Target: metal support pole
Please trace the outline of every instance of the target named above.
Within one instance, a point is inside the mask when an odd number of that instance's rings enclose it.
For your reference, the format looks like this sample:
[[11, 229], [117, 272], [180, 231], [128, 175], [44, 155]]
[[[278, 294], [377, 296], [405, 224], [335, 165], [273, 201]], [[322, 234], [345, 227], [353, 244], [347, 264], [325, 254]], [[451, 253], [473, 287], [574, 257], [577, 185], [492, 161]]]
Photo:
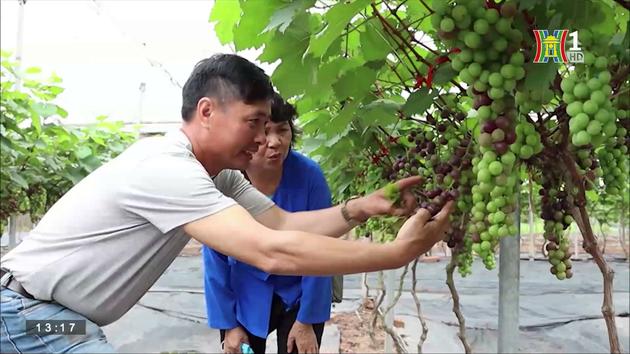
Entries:
[[[386, 294], [385, 302], [386, 304], [384, 308], [390, 308], [393, 304], [395, 299], [396, 275], [396, 269], [384, 271], [385, 281]], [[395, 348], [392, 337], [386, 334], [384, 345], [384, 353], [396, 353]], [[393, 328], [394, 319], [395, 315], [395, 307], [392, 307], [390, 311], [385, 314], [385, 323], [387, 327]]]
[[8, 246], [9, 250], [10, 250], [16, 247], [18, 243], [17, 240], [17, 222], [18, 214], [11, 214], [9, 218], [8, 229], [8, 239], [9, 237]]
[[[520, 207], [519, 198], [517, 198], [517, 205], [515, 215], [515, 223], [517, 227], [517, 235], [502, 238], [500, 242], [499, 285], [499, 303], [498, 336], [498, 353], [514, 353], [518, 352], [519, 342], [519, 295], [520, 273]], [[517, 196], [519, 192], [517, 186]]]
[[[534, 210], [533, 212], [534, 207], [533, 184], [531, 177], [529, 180], [528, 211], [528, 220], [529, 242], [529, 260], [534, 262], [536, 253], [535, 246], [535, 239]], [[519, 225], [520, 228], [520, 222]]]

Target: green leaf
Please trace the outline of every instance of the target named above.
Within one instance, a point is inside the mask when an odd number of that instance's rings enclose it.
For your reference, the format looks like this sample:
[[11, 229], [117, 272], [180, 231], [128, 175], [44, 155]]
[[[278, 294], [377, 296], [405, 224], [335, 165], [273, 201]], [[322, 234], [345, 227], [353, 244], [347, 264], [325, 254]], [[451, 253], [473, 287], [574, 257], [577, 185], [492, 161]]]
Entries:
[[283, 97], [291, 97], [296, 96], [304, 92], [305, 88], [313, 83], [313, 79], [314, 75], [317, 70], [317, 64], [314, 59], [309, 56], [302, 60], [301, 56], [284, 57], [282, 62], [275, 70], [272, 76], [272, 80]]
[[90, 155], [86, 157], [82, 159], [81, 159], [80, 163], [82, 167], [84, 167], [87, 172], [90, 173], [99, 167], [102, 163], [102, 161], [97, 157], [93, 155]]
[[67, 172], [64, 173], [64, 177], [71, 181], [74, 185], [80, 182], [85, 176], [81, 169], [74, 167], [70, 167]]
[[539, 90], [548, 88], [555, 77], [558, 71], [558, 63], [549, 62], [547, 63], [525, 63], [524, 67], [526, 71], [526, 75], [524, 84], [524, 88], [530, 90]]
[[627, 35], [624, 33], [616, 33], [612, 38], [610, 42], [611, 45], [619, 45], [623, 42], [624, 38]]
[[[595, 5], [601, 13], [598, 13], [599, 19], [598, 17], [599, 22], [591, 27], [591, 29], [593, 32], [602, 34], [609, 37], [616, 33], [617, 28], [617, 24], [615, 20], [616, 16], [615, 10], [612, 8], [616, 5], [611, 6], [605, 3]], [[619, 11], [619, 13], [623, 13], [625, 11]], [[625, 10], [626, 14], [629, 11]]]
[[370, 69], [364, 66], [361, 66], [346, 73], [332, 86], [336, 94], [338, 99], [344, 99], [348, 97], [352, 97], [359, 99], [365, 96], [365, 95], [370, 89], [376, 78], [376, 71]]
[[311, 155], [313, 151], [323, 146], [326, 141], [326, 139], [322, 138], [312, 137], [308, 137], [303, 139], [302, 140], [302, 146], [301, 150], [304, 154], [309, 155]]
[[[411, 19], [421, 18], [428, 14], [429, 10], [423, 5], [421, 1], [407, 1], [405, 4], [407, 8], [407, 13], [408, 17], [413, 18]], [[431, 1], [424, 1], [427, 5], [431, 6]]]
[[433, 99], [437, 96], [437, 92], [434, 89], [430, 94], [428, 88], [421, 88], [410, 95], [403, 107], [403, 112], [407, 115], [411, 115], [420, 113], [424, 113], [433, 103]]
[[320, 126], [325, 126], [331, 119], [331, 114], [326, 110], [322, 109], [320, 110], [312, 111], [302, 115], [299, 118], [300, 125], [306, 134], [311, 134], [316, 133]]
[[46, 118], [47, 117], [51, 116], [57, 113], [58, 109], [57, 105], [52, 104], [42, 103], [35, 103], [31, 105], [31, 106], [35, 112], [42, 117]]
[[241, 15], [241, 9], [238, 1], [232, 0], [216, 0], [210, 14], [209, 22], [217, 22], [214, 28], [217, 37], [220, 43], [224, 45], [233, 41], [234, 36], [233, 31], [236, 24], [239, 20]]
[[283, 33], [277, 31], [267, 39], [264, 45], [264, 49], [257, 59], [262, 62], [271, 63], [279, 59], [283, 59], [287, 56], [302, 56], [308, 47], [309, 41], [308, 22], [310, 17], [306, 14], [299, 14], [293, 21], [287, 30]]
[[359, 104], [359, 100], [354, 100], [356, 101], [347, 102], [339, 114], [333, 117], [328, 125], [322, 127], [322, 132], [326, 134], [327, 137], [333, 137], [339, 133], [345, 131], [352, 120]]
[[315, 0], [294, 0], [287, 5], [276, 10], [273, 14], [268, 24], [263, 31], [263, 33], [274, 29], [277, 27], [279, 32], [284, 32], [289, 26], [295, 18], [297, 14], [302, 13], [305, 9], [310, 7], [315, 4]]
[[237, 51], [239, 51], [253, 47], [258, 48], [263, 43], [263, 39], [270, 34], [262, 33], [269, 21], [272, 15], [277, 8], [283, 5], [282, 0], [267, 0], [263, 1], [257, 0], [241, 0], [241, 5], [242, 15], [234, 30], [234, 37], [233, 42]]
[[520, 0], [519, 3], [519, 10], [530, 10], [540, 3], [546, 1], [544, 0]]
[[377, 125], [386, 126], [396, 123], [398, 120], [397, 112], [402, 108], [402, 105], [392, 100], [386, 99], [378, 99], [365, 106], [359, 111], [358, 115], [360, 118], [361, 122], [369, 126], [373, 126]]
[[10, 139], [8, 139], [3, 135], [1, 136], [0, 137], [0, 143], [1, 149], [3, 152], [10, 151], [14, 148], [14, 145]]
[[370, 19], [365, 25], [365, 31], [361, 32], [360, 37], [360, 43], [363, 56], [367, 61], [376, 60], [380, 60], [386, 57], [387, 55], [392, 49], [386, 39], [386, 37], [379, 21], [375, 19]]
[[68, 116], [68, 112], [64, 109], [58, 106], [56, 108], [56, 114], [63, 118], [66, 118]]
[[573, 0], [556, 0], [558, 1], [548, 3], [548, 8], [557, 10], [562, 16], [560, 23], [562, 23], [563, 27], [577, 30], [591, 27], [602, 23], [606, 20], [606, 16], [603, 11], [605, 5], [599, 1], [596, 3], [590, 0], [580, 0], [578, 4]]
[[326, 141], [324, 145], [327, 147], [331, 147], [335, 145], [343, 138], [348, 135], [348, 134], [351, 130], [351, 128], [349, 124], [344, 131], [338, 134], [334, 135], [328, 139]]
[[355, 15], [369, 4], [371, 0], [356, 0], [350, 3], [342, 2], [335, 5], [324, 15], [325, 25], [323, 29], [312, 38], [308, 53], [312, 54], [315, 58], [319, 58], [323, 56], [328, 48], [337, 37], [339, 37], [346, 26]]
[[37, 74], [41, 73], [41, 68], [37, 67], [30, 67], [25, 70], [26, 75], [27, 74]]
[[448, 83], [459, 74], [453, 69], [449, 62], [444, 64], [440, 65], [436, 71], [433, 77], [433, 85], [442, 85]]
[[87, 146], [80, 146], [75, 152], [76, 157], [79, 159], [83, 159], [92, 154], [92, 150]]
[[24, 189], [28, 189], [29, 186], [27, 181], [19, 174], [16, 171], [12, 170], [8, 173], [10, 174], [11, 181], [17, 184]]
[[587, 190], [585, 193], [587, 198], [590, 202], [594, 203], [598, 202], [599, 198], [599, 197], [598, 193], [594, 190]]

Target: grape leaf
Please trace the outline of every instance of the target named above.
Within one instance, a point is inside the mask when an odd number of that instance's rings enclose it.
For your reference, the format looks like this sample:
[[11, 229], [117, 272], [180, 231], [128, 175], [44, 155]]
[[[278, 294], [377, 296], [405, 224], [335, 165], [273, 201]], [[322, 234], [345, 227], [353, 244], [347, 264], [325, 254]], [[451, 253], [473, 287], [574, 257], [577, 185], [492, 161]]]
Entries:
[[262, 62], [271, 63], [288, 56], [302, 55], [308, 47], [309, 42], [308, 21], [308, 15], [303, 14], [296, 17], [285, 32], [276, 31], [265, 41], [264, 48], [262, 52], [257, 59]]
[[354, 69], [346, 73], [333, 85], [333, 89], [336, 94], [338, 99], [343, 99], [348, 97], [352, 97], [359, 99], [365, 96], [365, 95], [370, 89], [376, 78], [376, 71], [363, 66]]
[[233, 41], [234, 36], [233, 33], [234, 28], [240, 17], [241, 13], [241, 9], [238, 1], [228, 0], [216, 0], [209, 17], [209, 22], [217, 22], [214, 28], [217, 37], [220, 43], [224, 45]]
[[365, 31], [361, 32], [360, 37], [361, 50], [365, 59], [369, 61], [372, 60], [379, 60], [387, 56], [387, 55], [391, 50], [391, 45], [387, 42], [386, 37], [379, 21], [375, 19], [370, 19], [365, 25]]
[[278, 28], [278, 31], [282, 33], [287, 29], [297, 15], [301, 13], [306, 9], [314, 5], [315, 0], [294, 0], [287, 5], [276, 10], [273, 14], [270, 20], [268, 25], [264, 28], [263, 33]]
[[531, 90], [539, 90], [548, 88], [551, 83], [554, 79], [557, 73], [558, 69], [558, 63], [549, 62], [547, 63], [525, 63], [524, 67], [526, 71], [526, 75], [524, 85], [525, 88]]
[[258, 48], [263, 42], [268, 33], [262, 33], [275, 10], [283, 4], [281, 0], [267, 0], [265, 1], [251, 0], [241, 1], [242, 16], [239, 21], [234, 30], [234, 37], [233, 42], [237, 51], [254, 47]]
[[442, 85], [448, 83], [459, 74], [454, 70], [450, 64], [446, 63], [440, 65], [436, 71], [433, 77], [433, 85]]
[[325, 25], [323, 29], [312, 38], [308, 52], [317, 58], [323, 56], [328, 48], [341, 33], [353, 17], [361, 10], [370, 3], [370, 0], [357, 0], [350, 3], [342, 2], [335, 5], [324, 14]]
[[421, 88], [410, 95], [407, 100], [403, 107], [403, 110], [406, 115], [411, 115], [420, 113], [424, 113], [433, 103], [433, 99], [437, 96], [437, 92], [434, 90], [430, 94], [428, 88]]

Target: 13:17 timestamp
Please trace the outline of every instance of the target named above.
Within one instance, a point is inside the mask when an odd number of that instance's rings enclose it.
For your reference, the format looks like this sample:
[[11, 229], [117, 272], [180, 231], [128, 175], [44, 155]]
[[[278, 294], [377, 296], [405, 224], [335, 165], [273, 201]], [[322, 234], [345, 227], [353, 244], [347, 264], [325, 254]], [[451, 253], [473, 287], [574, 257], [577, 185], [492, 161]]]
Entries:
[[26, 330], [28, 334], [35, 335], [52, 335], [56, 334], [67, 335], [84, 335], [86, 332], [86, 320], [26, 320]]

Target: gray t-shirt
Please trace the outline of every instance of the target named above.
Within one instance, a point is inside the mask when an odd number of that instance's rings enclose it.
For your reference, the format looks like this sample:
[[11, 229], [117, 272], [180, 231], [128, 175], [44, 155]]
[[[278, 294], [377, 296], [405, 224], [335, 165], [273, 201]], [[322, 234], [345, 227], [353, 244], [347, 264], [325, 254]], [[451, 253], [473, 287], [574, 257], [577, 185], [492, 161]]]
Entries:
[[55, 301], [85, 316], [99, 325], [106, 325], [120, 318], [141, 298], [172, 262], [189, 240], [182, 227], [187, 223], [218, 212], [238, 202], [254, 216], [273, 206], [273, 202], [255, 189], [238, 171], [224, 170], [212, 179], [193, 154], [190, 140], [178, 130], [161, 137], [141, 139], [116, 158], [102, 166], [77, 184], [52, 207], [26, 239], [2, 259], [1, 266], [10, 270], [23, 287], [38, 299]]

